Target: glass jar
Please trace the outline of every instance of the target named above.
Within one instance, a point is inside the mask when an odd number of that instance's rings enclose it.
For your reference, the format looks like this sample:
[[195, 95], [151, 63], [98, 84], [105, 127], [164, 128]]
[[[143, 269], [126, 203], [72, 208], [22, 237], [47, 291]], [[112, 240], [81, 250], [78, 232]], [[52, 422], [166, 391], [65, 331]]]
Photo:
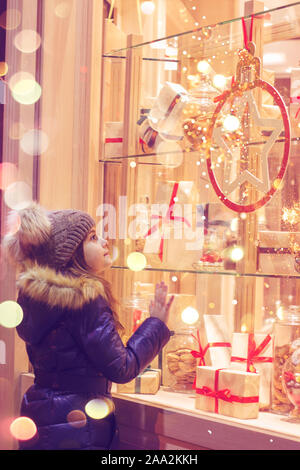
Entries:
[[124, 323], [126, 337], [127, 335], [128, 339], [137, 329], [149, 315], [149, 298], [137, 292], [128, 298], [123, 300], [125, 325]]
[[164, 349], [163, 368], [164, 377], [163, 382], [171, 391], [185, 393], [189, 393], [193, 392], [193, 386], [196, 375], [197, 359], [192, 356], [191, 351], [198, 350], [198, 345], [196, 339], [196, 329], [192, 327], [176, 330]]
[[293, 408], [293, 405], [289, 399], [286, 392], [283, 381], [283, 367], [295, 350], [297, 344], [299, 348], [299, 344], [296, 340], [300, 338], [300, 306], [296, 306], [292, 305], [282, 314], [282, 318], [277, 320], [274, 325], [274, 357], [273, 368], [272, 391], [272, 410], [277, 413], [288, 415]]

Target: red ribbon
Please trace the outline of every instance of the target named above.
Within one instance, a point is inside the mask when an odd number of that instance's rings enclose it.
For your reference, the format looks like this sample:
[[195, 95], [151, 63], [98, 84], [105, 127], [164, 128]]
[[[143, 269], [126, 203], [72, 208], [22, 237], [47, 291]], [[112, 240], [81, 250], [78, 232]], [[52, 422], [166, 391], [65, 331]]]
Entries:
[[107, 138], [105, 139], [105, 143], [119, 143], [123, 142], [123, 138], [121, 137], [119, 138]]
[[202, 348], [200, 337], [199, 330], [197, 330], [197, 339], [193, 334], [192, 336], [198, 343], [199, 347], [199, 351], [194, 350], [190, 352], [195, 358], [199, 358], [200, 360], [198, 365], [201, 366], [205, 366], [205, 355], [209, 347], [231, 347], [231, 344], [227, 342], [209, 342], [206, 346], [205, 348]]
[[[223, 93], [217, 96], [213, 99], [214, 102], [218, 102], [224, 99], [225, 100], [230, 93], [230, 90], [225, 90]], [[231, 81], [231, 89], [235, 83], [235, 79], [233, 75]]]
[[284, 378], [285, 382], [289, 382], [291, 380], [295, 380], [295, 378], [294, 374], [293, 374], [289, 371], [285, 371], [284, 374]]
[[257, 403], [259, 400], [259, 396], [252, 396], [242, 397], [231, 393], [230, 389], [227, 388], [219, 390], [219, 373], [221, 369], [217, 369], [215, 372], [214, 385], [214, 389], [204, 386], [200, 388], [196, 388], [196, 393], [209, 397], [214, 398], [215, 400], [215, 413], [219, 413], [218, 406], [218, 402], [220, 399], [227, 402], [234, 403], [232, 402], [241, 403]]
[[252, 41], [253, 29], [253, 25], [254, 17], [252, 14], [251, 19], [251, 21], [249, 35], [249, 39], [248, 36], [247, 29], [245, 20], [243, 17], [242, 20], [243, 32], [244, 40], [244, 44], [245, 48], [249, 51], [249, 47], [248, 43]]
[[[179, 220], [184, 222], [190, 227], [191, 227], [190, 223], [184, 217], [174, 216], [173, 212], [173, 208], [175, 203], [174, 199], [176, 196], [178, 191], [179, 183], [175, 183], [173, 187], [173, 189], [172, 193], [167, 212], [165, 217], [158, 215], [152, 215], [151, 218], [156, 218], [160, 219], [160, 222], [150, 228], [145, 236], [146, 237], [150, 235], [158, 229], [159, 225], [163, 223], [163, 222], [167, 222], [171, 220]], [[162, 233], [159, 251], [159, 257], [162, 262], [163, 259], [163, 252], [164, 238]]]
[[174, 108], [177, 103], [181, 98], [181, 95], [179, 94], [177, 94], [172, 101], [167, 110], [165, 114], [166, 119], [170, 114], [171, 112]]
[[291, 97], [290, 99], [290, 103], [299, 103], [299, 107], [295, 116], [295, 118], [296, 120], [298, 116], [300, 111], [300, 96], [296, 96], [298, 97]]
[[269, 363], [273, 362], [273, 357], [261, 356], [260, 355], [266, 347], [271, 340], [271, 336], [268, 334], [257, 348], [254, 338], [254, 334], [250, 333], [248, 336], [248, 347], [247, 358], [245, 358], [234, 356], [230, 357], [232, 362], [247, 362], [247, 367], [246, 372], [252, 372], [256, 373], [256, 370], [254, 366], [254, 362], [269, 362]]

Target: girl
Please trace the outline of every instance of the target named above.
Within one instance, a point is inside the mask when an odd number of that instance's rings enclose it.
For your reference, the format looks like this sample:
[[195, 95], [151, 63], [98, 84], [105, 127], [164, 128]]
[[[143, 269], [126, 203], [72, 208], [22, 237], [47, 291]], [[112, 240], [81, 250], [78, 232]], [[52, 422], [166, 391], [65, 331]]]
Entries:
[[[170, 332], [166, 325], [173, 297], [167, 302], [167, 286], [162, 282], [156, 285], [154, 300], [149, 304], [150, 315], [130, 338], [125, 347], [122, 341], [123, 328], [117, 316], [117, 303], [111, 292], [110, 286], [100, 274], [112, 264], [106, 241], [97, 237], [94, 220], [86, 213], [73, 210], [47, 211], [34, 202], [31, 207], [18, 211], [19, 227], [17, 231], [6, 236], [5, 243], [9, 256], [17, 265], [20, 271], [17, 283], [19, 292], [17, 300], [23, 310], [23, 320], [17, 328], [18, 335], [25, 341], [29, 359], [33, 367], [35, 378], [34, 385], [27, 390], [21, 403], [21, 415], [31, 418], [37, 426], [37, 433], [32, 439], [18, 443], [20, 449], [110, 449], [117, 430], [111, 395], [111, 383], [125, 383], [130, 381], [146, 368], [170, 338]], [[101, 404], [111, 410], [101, 419], [90, 417], [86, 410], [94, 403]]]

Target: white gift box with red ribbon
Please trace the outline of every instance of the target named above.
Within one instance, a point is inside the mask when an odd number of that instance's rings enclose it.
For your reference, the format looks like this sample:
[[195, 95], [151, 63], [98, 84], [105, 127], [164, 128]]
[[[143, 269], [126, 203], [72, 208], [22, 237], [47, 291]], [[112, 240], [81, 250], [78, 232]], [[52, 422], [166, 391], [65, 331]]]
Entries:
[[177, 269], [181, 269], [191, 267], [194, 262], [198, 259], [203, 242], [197, 231], [193, 229], [193, 199], [195, 196], [195, 190], [192, 181], [181, 181], [179, 182], [167, 182], [161, 183], [158, 187], [156, 197], [156, 203], [152, 207], [152, 212], [150, 220], [151, 227], [145, 235], [145, 239], [144, 252], [147, 256], [148, 263], [153, 266], [162, 266]]
[[259, 373], [261, 378], [260, 380], [259, 399], [261, 408], [270, 406], [271, 396], [271, 388], [274, 338], [269, 333], [268, 335], [261, 333], [241, 333], [235, 332], [232, 336], [232, 351], [231, 355], [230, 368], [255, 373]]
[[226, 368], [230, 367], [231, 347], [230, 337], [225, 317], [222, 315], [203, 315], [203, 317], [200, 328], [197, 332], [197, 341], [199, 345], [199, 351], [195, 352], [194, 356], [199, 358], [198, 366], [212, 366], [222, 368]]
[[166, 82], [161, 89], [158, 96], [155, 104], [150, 111], [148, 117], [151, 127], [156, 131], [168, 134], [172, 134], [177, 125], [184, 107], [188, 98], [188, 92], [179, 84], [170, 82]]
[[123, 155], [123, 122], [119, 122], [105, 122], [104, 141], [104, 157], [107, 158], [114, 157], [118, 157]]

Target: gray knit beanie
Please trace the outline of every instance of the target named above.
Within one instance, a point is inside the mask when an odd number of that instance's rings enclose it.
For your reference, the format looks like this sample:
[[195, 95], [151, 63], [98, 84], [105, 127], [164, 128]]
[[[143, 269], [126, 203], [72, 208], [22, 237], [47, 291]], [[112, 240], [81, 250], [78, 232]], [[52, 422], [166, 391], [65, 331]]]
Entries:
[[18, 219], [18, 229], [13, 233], [8, 233], [4, 239], [4, 245], [7, 250], [9, 256], [15, 263], [21, 263], [29, 259], [35, 259], [39, 264], [49, 266], [61, 271], [66, 267], [71, 260], [77, 248], [95, 224], [93, 218], [88, 214], [82, 211], [69, 209], [65, 210], [49, 211], [46, 210], [34, 202], [31, 206], [10, 214]]

